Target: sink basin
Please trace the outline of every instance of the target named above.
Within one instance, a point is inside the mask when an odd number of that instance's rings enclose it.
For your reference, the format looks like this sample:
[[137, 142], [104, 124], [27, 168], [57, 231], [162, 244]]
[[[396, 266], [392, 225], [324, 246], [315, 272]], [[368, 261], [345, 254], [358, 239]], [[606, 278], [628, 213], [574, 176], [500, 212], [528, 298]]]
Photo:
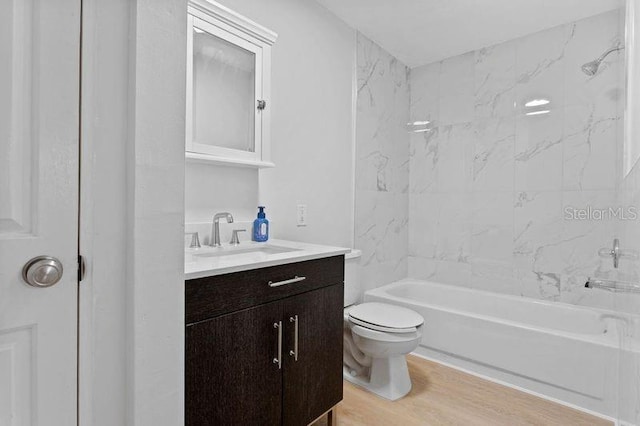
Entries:
[[299, 251], [298, 249], [276, 246], [268, 245], [270, 246], [256, 246], [243, 248], [239, 247], [230, 247], [214, 248], [209, 251], [198, 253], [193, 253], [193, 257], [206, 258], [210, 258], [214, 257], [216, 258], [230, 256], [236, 256], [246, 254], [254, 254], [252, 253], [267, 255], [271, 255]]

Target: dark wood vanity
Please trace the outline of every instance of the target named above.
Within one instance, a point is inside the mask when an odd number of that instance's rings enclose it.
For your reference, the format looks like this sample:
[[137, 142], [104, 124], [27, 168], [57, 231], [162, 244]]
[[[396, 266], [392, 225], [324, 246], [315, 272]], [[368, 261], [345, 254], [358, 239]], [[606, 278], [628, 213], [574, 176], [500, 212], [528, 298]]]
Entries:
[[335, 256], [190, 280], [186, 280], [186, 355], [186, 426], [217, 425], [307, 425], [333, 408], [342, 398], [343, 317], [344, 255]]

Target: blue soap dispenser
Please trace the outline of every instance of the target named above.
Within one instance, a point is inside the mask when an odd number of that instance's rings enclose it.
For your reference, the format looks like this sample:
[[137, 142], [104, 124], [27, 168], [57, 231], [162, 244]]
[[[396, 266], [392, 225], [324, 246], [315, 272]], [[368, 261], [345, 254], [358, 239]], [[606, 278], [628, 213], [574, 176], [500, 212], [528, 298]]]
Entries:
[[257, 217], [254, 221], [253, 226], [253, 240], [257, 242], [267, 242], [269, 235], [269, 222], [266, 218], [265, 211], [264, 213], [265, 206], [259, 206], [259, 211]]

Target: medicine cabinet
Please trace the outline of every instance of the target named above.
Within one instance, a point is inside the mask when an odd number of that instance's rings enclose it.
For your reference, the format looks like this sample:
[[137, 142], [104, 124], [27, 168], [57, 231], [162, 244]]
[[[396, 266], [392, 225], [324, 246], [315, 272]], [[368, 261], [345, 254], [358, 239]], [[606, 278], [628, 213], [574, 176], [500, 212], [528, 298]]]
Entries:
[[260, 167], [273, 167], [270, 158], [270, 82], [271, 48], [277, 37], [275, 33], [215, 2], [203, 0], [191, 0], [188, 5], [187, 52], [186, 156], [187, 160], [239, 166]]

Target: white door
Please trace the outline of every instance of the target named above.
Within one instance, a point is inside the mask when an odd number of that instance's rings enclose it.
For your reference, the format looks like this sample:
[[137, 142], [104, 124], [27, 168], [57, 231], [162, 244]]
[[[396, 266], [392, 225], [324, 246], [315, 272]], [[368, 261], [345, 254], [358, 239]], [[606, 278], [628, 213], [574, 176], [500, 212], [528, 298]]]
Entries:
[[[80, 0], [0, 0], [0, 426], [37, 425], [71, 426], [76, 424], [77, 376], [77, 286], [79, 159], [79, 84]], [[29, 286], [22, 278], [22, 267], [32, 258], [43, 255], [58, 258], [64, 270], [60, 281], [49, 287]], [[35, 267], [33, 278], [42, 284], [53, 282], [56, 270], [51, 266]]]

